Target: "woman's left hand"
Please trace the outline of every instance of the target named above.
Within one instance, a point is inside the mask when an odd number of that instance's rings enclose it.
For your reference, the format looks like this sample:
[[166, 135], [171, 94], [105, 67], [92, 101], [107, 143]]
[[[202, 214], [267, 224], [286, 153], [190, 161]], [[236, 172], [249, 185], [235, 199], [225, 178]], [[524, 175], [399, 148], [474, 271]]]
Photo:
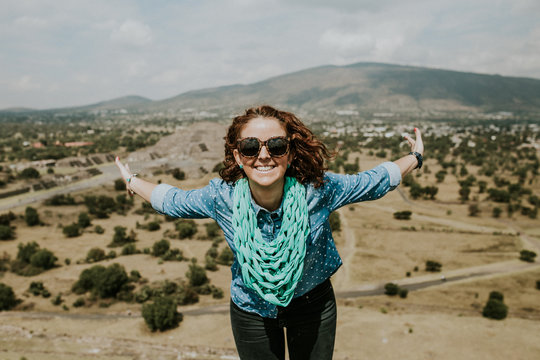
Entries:
[[403, 136], [405, 137], [405, 138], [408, 142], [411, 148], [411, 152], [417, 152], [421, 154], [423, 157], [424, 151], [424, 147], [422, 139], [420, 129], [416, 128], [413, 130], [415, 131], [416, 139], [414, 140], [408, 135]]

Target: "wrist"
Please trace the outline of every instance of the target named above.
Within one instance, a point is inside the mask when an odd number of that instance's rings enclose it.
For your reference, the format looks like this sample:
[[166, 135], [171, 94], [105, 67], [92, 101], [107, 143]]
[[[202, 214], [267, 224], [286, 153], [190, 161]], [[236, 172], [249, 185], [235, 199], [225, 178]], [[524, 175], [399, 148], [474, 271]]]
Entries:
[[415, 157], [417, 161], [417, 166], [413, 169], [419, 169], [422, 167], [423, 163], [423, 156], [418, 152], [412, 151], [407, 155], [411, 155]]
[[133, 183], [135, 179], [138, 175], [139, 174], [133, 173], [135, 174], [130, 174], [126, 179], [128, 190], [129, 191], [132, 196], [135, 192], [133, 189]]

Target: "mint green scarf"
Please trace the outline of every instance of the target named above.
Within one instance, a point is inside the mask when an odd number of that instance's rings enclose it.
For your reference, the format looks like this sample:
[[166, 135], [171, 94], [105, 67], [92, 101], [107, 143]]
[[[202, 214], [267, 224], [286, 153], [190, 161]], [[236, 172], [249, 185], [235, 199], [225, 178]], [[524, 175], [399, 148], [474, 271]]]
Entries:
[[240, 264], [244, 283], [258, 294], [263, 299], [275, 305], [287, 306], [292, 299], [296, 287], [302, 276], [304, 260], [306, 249], [306, 240], [310, 232], [305, 187], [291, 177], [285, 177], [283, 201], [283, 218], [281, 228], [277, 237], [271, 242], [264, 241], [257, 225], [257, 219], [251, 205], [251, 196], [248, 182], [245, 177], [236, 182], [234, 192], [233, 225], [235, 229], [234, 241], [237, 258]]

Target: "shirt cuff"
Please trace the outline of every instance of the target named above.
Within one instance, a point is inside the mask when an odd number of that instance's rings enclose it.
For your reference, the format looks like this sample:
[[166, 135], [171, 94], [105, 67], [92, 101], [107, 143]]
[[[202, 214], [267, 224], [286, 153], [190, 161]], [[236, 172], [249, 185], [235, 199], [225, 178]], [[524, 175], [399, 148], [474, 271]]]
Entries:
[[401, 172], [399, 166], [393, 162], [385, 162], [381, 164], [387, 171], [389, 175], [389, 179], [390, 185], [391, 187], [395, 187], [399, 185], [401, 181]]
[[173, 186], [166, 184], [158, 184], [153, 190], [151, 194], [151, 204], [153, 208], [157, 211], [161, 213], [164, 213], [164, 204], [165, 196], [168, 191], [173, 188]]

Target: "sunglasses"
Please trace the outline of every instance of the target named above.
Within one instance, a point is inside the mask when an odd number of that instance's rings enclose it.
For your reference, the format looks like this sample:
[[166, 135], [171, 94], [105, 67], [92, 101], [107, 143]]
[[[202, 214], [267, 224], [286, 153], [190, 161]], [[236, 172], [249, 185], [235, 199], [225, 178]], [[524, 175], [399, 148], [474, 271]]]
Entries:
[[257, 157], [259, 154], [263, 146], [265, 146], [270, 156], [275, 157], [279, 157], [283, 156], [287, 154], [289, 150], [289, 141], [286, 137], [280, 136], [270, 138], [265, 141], [262, 141], [254, 137], [250, 137], [239, 140], [237, 148], [241, 155], [248, 157]]

